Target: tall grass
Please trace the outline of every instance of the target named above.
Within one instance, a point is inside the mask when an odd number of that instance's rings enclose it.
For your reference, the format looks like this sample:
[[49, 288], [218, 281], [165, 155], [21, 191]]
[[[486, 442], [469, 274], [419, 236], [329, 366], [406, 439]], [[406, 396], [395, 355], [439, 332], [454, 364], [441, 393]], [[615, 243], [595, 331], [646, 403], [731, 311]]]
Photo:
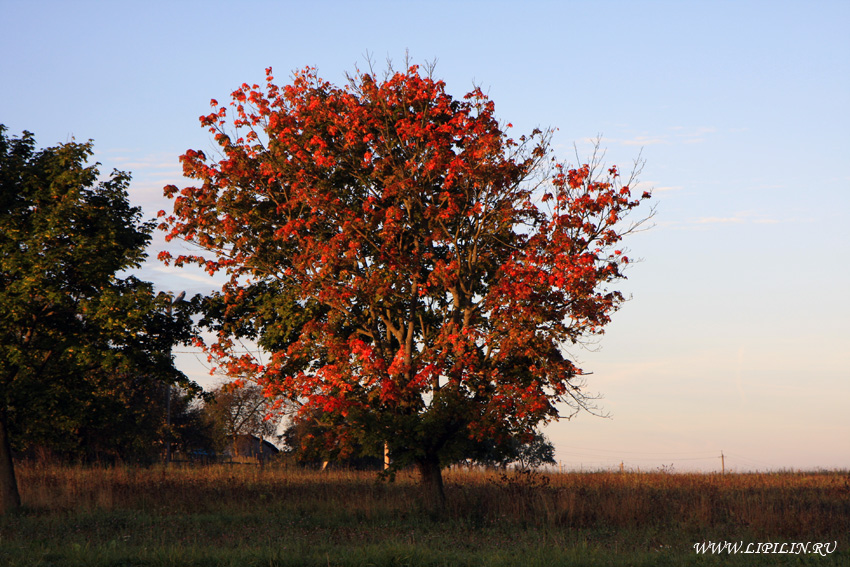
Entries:
[[[711, 558], [694, 555], [692, 544], [705, 540], [786, 541], [836, 541], [841, 551], [817, 564], [847, 560], [850, 543], [850, 476], [847, 472], [744, 474], [596, 473], [545, 474], [463, 470], [446, 472], [447, 511], [440, 517], [433, 516], [421, 498], [416, 475], [402, 471], [393, 482], [378, 481], [374, 472], [320, 471], [239, 465], [150, 467], [71, 467], [25, 463], [17, 470], [25, 513], [0, 520], [0, 564], [20, 565], [53, 564], [119, 565], [131, 558], [137, 565], [224, 564], [242, 565], [349, 564], [508, 564], [520, 554], [527, 564], [549, 565], [590, 563], [629, 564], [710, 564]], [[773, 562], [752, 555], [738, 564], [776, 564], [801, 558], [773, 556]]]
[[[698, 530], [729, 527], [744, 528], [754, 537], [795, 537], [803, 530], [812, 537], [828, 536], [850, 519], [850, 473], [751, 473], [747, 474], [589, 473], [549, 474], [465, 470], [448, 472], [445, 479], [449, 518], [512, 522], [560, 527], [590, 528], [594, 527], [631, 528], [647, 525], [689, 527]], [[308, 470], [236, 465], [149, 467], [72, 467], [24, 464], [19, 470], [22, 499], [28, 509], [44, 511], [79, 510], [138, 510], [153, 513], [255, 513], [258, 509], [328, 518], [351, 516], [370, 519], [423, 513], [416, 474], [401, 472], [394, 482], [379, 481], [373, 472]]]

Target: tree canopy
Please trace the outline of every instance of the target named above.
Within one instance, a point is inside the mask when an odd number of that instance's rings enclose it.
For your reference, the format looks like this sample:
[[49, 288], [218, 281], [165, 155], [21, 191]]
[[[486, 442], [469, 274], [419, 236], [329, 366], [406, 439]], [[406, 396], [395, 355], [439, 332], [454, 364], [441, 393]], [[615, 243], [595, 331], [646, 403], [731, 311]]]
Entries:
[[11, 458], [11, 446], [21, 449], [37, 444], [86, 457], [130, 457], [138, 450], [149, 450], [161, 428], [166, 384], [193, 385], [174, 367], [169, 347], [176, 342], [189, 339], [191, 327], [188, 306], [172, 306], [171, 296], [154, 293], [152, 285], [125, 273], [142, 262], [154, 223], [141, 221], [141, 210], [128, 202], [129, 175], [118, 170], [101, 180], [97, 165], [87, 165], [93, 143], [70, 142], [38, 151], [33, 134], [25, 131], [20, 138], [8, 137], [0, 124], [0, 482], [2, 510], [19, 504]]
[[[436, 502], [443, 501], [440, 467], [468, 454], [470, 443], [532, 434], [536, 425], [594, 405], [583, 387], [583, 372], [567, 356], [565, 347], [601, 333], [624, 297], [609, 285], [622, 278], [627, 259], [620, 242], [639, 222], [623, 221], [650, 194], [634, 195], [615, 167], [603, 168], [595, 160], [572, 169], [552, 157], [549, 132], [536, 131], [513, 139], [495, 116], [494, 104], [477, 88], [458, 100], [447, 94], [444, 83], [413, 65], [402, 72], [356, 72], [342, 88], [321, 79], [312, 67], [296, 73], [290, 85], [278, 86], [268, 68], [265, 87], [244, 84], [233, 93], [229, 107], [212, 100], [213, 112], [200, 118], [220, 146], [218, 157], [190, 149], [181, 157], [185, 175], [200, 182], [197, 186], [164, 188], [174, 202], [173, 214], [160, 213], [169, 238], [182, 238], [199, 246], [199, 253], [161, 259], [179, 265], [195, 262], [210, 272], [226, 271], [231, 277], [213, 303], [218, 340], [208, 347], [234, 375], [251, 375], [271, 394], [300, 402], [302, 416], [325, 415], [330, 446], [344, 456], [347, 447], [386, 442], [396, 465], [417, 464]], [[265, 363], [232, 349], [236, 337], [254, 337], [270, 355]]]

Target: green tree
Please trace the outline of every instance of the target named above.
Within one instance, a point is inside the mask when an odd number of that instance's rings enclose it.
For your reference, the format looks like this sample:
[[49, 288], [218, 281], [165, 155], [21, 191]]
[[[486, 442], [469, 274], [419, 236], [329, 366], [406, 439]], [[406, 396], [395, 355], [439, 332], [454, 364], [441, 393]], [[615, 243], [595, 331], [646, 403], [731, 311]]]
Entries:
[[499, 444], [490, 439], [483, 442], [476, 453], [469, 460], [483, 465], [494, 466], [505, 468], [511, 465], [515, 465], [519, 468], [524, 470], [533, 469], [546, 464], [556, 464], [554, 446], [544, 433], [536, 430], [529, 434], [517, 435], [504, 439]]
[[37, 151], [33, 135], [27, 131], [19, 138], [6, 136], [6, 128], [0, 124], [0, 512], [20, 506], [11, 450], [39, 444], [63, 451], [110, 451], [129, 444], [152, 423], [149, 407], [162, 406], [165, 391], [162, 384], [190, 383], [174, 367], [170, 349], [175, 342], [189, 340], [191, 325], [189, 304], [173, 306], [171, 296], [154, 293], [152, 285], [121, 273], [142, 263], [153, 224], [141, 222], [141, 210], [128, 204], [129, 175], [115, 170], [107, 179], [99, 179], [98, 164], [87, 165], [93, 144], [72, 142]]

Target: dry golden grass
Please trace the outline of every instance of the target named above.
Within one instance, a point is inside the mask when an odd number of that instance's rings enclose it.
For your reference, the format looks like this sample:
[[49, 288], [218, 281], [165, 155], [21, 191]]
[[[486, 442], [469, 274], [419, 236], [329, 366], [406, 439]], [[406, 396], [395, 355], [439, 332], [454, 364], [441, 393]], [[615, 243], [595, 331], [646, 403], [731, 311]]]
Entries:
[[[252, 564], [275, 565], [326, 563], [326, 557], [338, 557], [337, 564], [393, 564], [398, 553], [416, 556], [409, 564], [511, 564], [515, 554], [537, 554], [531, 564], [548, 565], [595, 563], [651, 565], [664, 556], [668, 564], [709, 564], [694, 556], [693, 543], [709, 540], [838, 542], [839, 552], [818, 564], [842, 564], [850, 545], [850, 480], [849, 472], [740, 474], [602, 473], [545, 474], [455, 470], [444, 473], [448, 505], [445, 514], [435, 518], [420, 497], [417, 475], [401, 471], [393, 482], [379, 481], [375, 472], [320, 471], [239, 465], [150, 467], [71, 467], [25, 463], [17, 469], [25, 511], [21, 517], [0, 521], [0, 543], [11, 543], [10, 565], [26, 565], [37, 549], [70, 565], [74, 556], [85, 565], [119, 564], [129, 557], [149, 557], [136, 564]], [[116, 553], [116, 562], [93, 562], [87, 548], [99, 554]], [[74, 542], [76, 556], [56, 542]], [[157, 554], [184, 558], [177, 562], [160, 561]], [[800, 558], [773, 556], [775, 564]], [[300, 562], [291, 557], [314, 557]], [[773, 564], [764, 556], [759, 564]]]
[[[804, 526], [809, 537], [827, 536], [850, 519], [850, 473], [760, 473], [738, 474], [602, 473], [546, 474], [459, 470], [445, 473], [449, 517], [471, 517], [554, 526], [632, 528], [648, 524], [691, 526], [700, 529], [724, 526], [744, 527], [757, 537], [795, 537]], [[23, 503], [31, 509], [49, 510], [140, 509], [178, 512], [253, 511], [259, 506], [338, 514], [342, 508], [346, 513], [370, 517], [422, 511], [416, 474], [401, 472], [394, 482], [379, 481], [373, 472], [315, 470], [237, 465], [150, 467], [72, 467], [25, 464], [18, 469]]]

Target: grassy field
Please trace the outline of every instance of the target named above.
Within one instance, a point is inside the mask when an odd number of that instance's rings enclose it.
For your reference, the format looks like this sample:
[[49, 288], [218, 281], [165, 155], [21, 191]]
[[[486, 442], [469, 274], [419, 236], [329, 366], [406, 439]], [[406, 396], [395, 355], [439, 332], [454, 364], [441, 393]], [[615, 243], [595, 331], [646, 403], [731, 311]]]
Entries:
[[[512, 565], [532, 566], [591, 565], [850, 565], [850, 473], [697, 474], [643, 473], [582, 473], [548, 475], [458, 471], [446, 473], [447, 511], [438, 518], [429, 512], [420, 498], [415, 476], [401, 473], [393, 483], [377, 481], [374, 473], [303, 470], [247, 466], [144, 468], [63, 467], [23, 464], [17, 472], [25, 508], [18, 514], [0, 518], [0, 566], [227, 566]], [[707, 541], [749, 545], [811, 542], [808, 553], [697, 553], [693, 546]], [[813, 554], [814, 543], [830, 544]]]

